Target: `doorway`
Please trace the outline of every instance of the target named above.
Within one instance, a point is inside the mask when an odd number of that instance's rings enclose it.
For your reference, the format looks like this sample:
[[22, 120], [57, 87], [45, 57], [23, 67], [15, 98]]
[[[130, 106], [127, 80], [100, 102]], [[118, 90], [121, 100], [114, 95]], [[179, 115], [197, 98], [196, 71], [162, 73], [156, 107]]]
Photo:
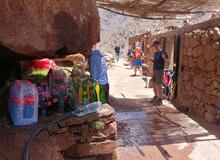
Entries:
[[174, 72], [175, 72], [174, 76], [173, 80], [174, 78], [174, 83], [175, 87], [174, 90], [175, 88], [174, 93], [174, 98], [178, 97], [177, 96], [178, 86], [177, 84], [179, 75], [179, 62], [180, 58], [178, 57], [180, 57], [181, 41], [181, 36], [179, 35], [175, 35], [174, 38], [174, 65], [175, 63], [174, 68]]

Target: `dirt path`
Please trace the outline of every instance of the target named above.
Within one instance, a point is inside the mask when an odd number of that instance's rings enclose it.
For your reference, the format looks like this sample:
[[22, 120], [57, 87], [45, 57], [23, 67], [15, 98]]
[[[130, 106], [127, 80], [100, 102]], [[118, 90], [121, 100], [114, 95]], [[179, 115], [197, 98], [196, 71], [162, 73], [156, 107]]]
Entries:
[[141, 76], [135, 77], [130, 77], [134, 72], [123, 65], [124, 61], [120, 60], [113, 67], [109, 69], [110, 87], [110, 92], [111, 96], [110, 101], [111, 105], [116, 109], [117, 113], [118, 135], [118, 145], [117, 154], [118, 160], [189, 160], [216, 160], [220, 155], [220, 126], [211, 125], [196, 117], [182, 113], [175, 109], [175, 107], [167, 102], [164, 102], [164, 105], [156, 107], [148, 103], [149, 98], [153, 97], [153, 90], [144, 88], [146, 83], [141, 78]]

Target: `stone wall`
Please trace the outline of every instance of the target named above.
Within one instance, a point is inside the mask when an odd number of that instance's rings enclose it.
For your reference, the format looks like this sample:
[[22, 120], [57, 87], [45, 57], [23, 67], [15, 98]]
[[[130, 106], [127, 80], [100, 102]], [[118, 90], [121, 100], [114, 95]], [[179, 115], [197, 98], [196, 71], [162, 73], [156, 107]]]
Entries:
[[[69, 159], [86, 160], [82, 157], [90, 157], [87, 159], [113, 159], [115, 155], [116, 144], [117, 128], [115, 118], [115, 110], [110, 106], [104, 103], [101, 110], [97, 112], [80, 117], [69, 117], [64, 120], [60, 121], [46, 130], [39, 134], [34, 140], [31, 147], [30, 160], [65, 160]], [[2, 124], [1, 122], [0, 129], [1, 129], [0, 136], [0, 160], [21, 160], [23, 156], [24, 151], [24, 147], [31, 135], [44, 124], [49, 121], [54, 119], [62, 115], [64, 113], [57, 113], [53, 115], [48, 117], [39, 117], [39, 124], [20, 127], [14, 127], [9, 124]], [[0, 121], [2, 122], [2, 117], [0, 117]]]
[[220, 124], [220, 26], [212, 28], [194, 30], [193, 32], [182, 34], [181, 54], [181, 58], [180, 63], [181, 70], [179, 79], [178, 84], [178, 95], [177, 99], [179, 103], [198, 115], [204, 117], [208, 122]]
[[110, 154], [112, 154], [116, 148], [117, 128], [115, 118], [115, 112], [113, 108], [106, 104], [104, 104], [99, 112], [80, 117], [73, 117], [58, 123], [54, 126], [49, 129], [49, 135], [54, 139], [59, 151], [66, 157], [73, 158], [77, 158], [79, 159], [84, 157], [97, 156], [107, 155], [114, 156]]

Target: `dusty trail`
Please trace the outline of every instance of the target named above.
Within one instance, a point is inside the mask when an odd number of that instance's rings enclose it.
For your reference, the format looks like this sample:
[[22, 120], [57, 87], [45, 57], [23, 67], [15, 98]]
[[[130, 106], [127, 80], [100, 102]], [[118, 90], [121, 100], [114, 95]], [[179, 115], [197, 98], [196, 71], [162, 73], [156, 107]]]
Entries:
[[110, 87], [110, 102], [117, 112], [118, 136], [118, 145], [117, 154], [118, 160], [186, 160], [216, 160], [220, 155], [220, 126], [208, 124], [199, 118], [191, 115], [187, 115], [178, 111], [173, 105], [166, 102], [161, 106], [156, 107], [148, 103], [148, 101], [153, 95], [152, 89], [145, 89], [145, 83], [141, 78], [141, 76], [135, 77], [131, 77], [133, 71], [127, 68], [130, 68], [123, 65], [124, 61], [120, 59], [113, 67], [109, 69]]

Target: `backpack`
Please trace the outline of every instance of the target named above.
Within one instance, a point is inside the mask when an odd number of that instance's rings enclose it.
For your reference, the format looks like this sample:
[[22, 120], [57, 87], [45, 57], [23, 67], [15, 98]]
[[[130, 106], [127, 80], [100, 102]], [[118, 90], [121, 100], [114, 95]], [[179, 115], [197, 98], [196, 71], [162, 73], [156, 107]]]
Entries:
[[169, 78], [170, 80], [168, 73], [168, 71], [165, 71], [164, 78], [164, 83], [167, 87], [169, 84]]
[[137, 48], [135, 49], [134, 58], [137, 59], [141, 59], [142, 55], [142, 49], [141, 48]]

